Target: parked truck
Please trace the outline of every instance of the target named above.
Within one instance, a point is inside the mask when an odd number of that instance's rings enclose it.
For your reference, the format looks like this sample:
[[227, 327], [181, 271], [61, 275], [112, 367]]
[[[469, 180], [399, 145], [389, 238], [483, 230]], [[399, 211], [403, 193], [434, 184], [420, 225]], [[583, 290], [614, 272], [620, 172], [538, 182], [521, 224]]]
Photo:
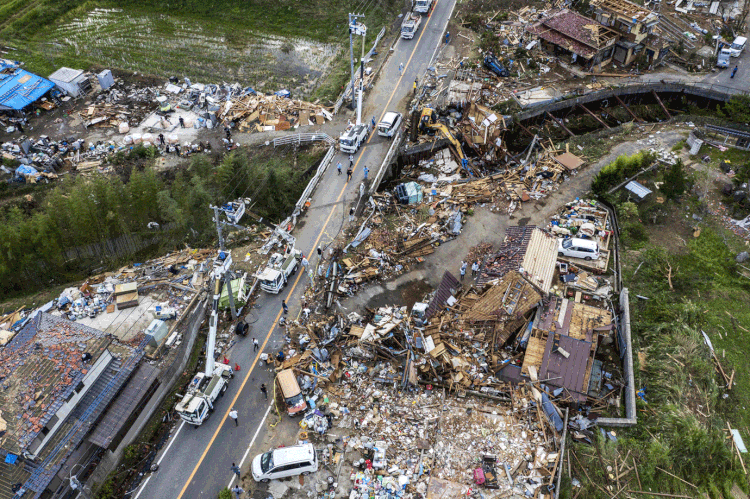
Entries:
[[340, 137], [339, 142], [340, 150], [345, 153], [353, 154], [357, 152], [360, 146], [368, 137], [370, 129], [368, 124], [358, 124], [349, 126], [346, 130]]
[[193, 378], [185, 395], [175, 408], [180, 417], [189, 424], [199, 426], [206, 421], [214, 409], [214, 403], [227, 389], [229, 381], [234, 375], [231, 366], [221, 363], [216, 363], [212, 375], [207, 376], [205, 372], [200, 372]]
[[432, 0], [416, 0], [413, 10], [418, 13], [428, 13], [432, 5]]
[[716, 66], [722, 68], [728, 68], [730, 64], [731, 49], [727, 47], [722, 47], [717, 56], [717, 61]]
[[415, 12], [409, 12], [405, 17], [402, 23], [401, 28], [401, 37], [405, 39], [413, 39], [421, 23], [422, 18], [421, 15]]
[[272, 254], [266, 267], [257, 277], [260, 283], [261, 289], [269, 293], [278, 294], [286, 284], [290, 276], [294, 274], [298, 266], [301, 259], [301, 251], [293, 249], [288, 249], [284, 254], [276, 253]]

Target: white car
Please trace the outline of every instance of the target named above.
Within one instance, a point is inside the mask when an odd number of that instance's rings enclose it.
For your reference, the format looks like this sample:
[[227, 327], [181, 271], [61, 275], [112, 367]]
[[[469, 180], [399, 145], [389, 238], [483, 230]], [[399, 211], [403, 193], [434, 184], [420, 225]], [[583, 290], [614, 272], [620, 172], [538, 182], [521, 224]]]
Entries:
[[274, 449], [255, 457], [252, 462], [251, 471], [254, 480], [260, 482], [267, 482], [273, 479], [279, 479], [291, 476], [300, 475], [306, 475], [318, 471], [318, 458], [312, 443], [304, 444]]
[[395, 112], [387, 112], [384, 117], [382, 121], [377, 126], [378, 135], [392, 138], [398, 130], [401, 124], [403, 117], [401, 113]]
[[594, 240], [575, 238], [569, 238], [567, 239], [559, 239], [558, 254], [560, 256], [575, 258], [580, 258], [586, 260], [598, 260], [600, 253], [598, 244]]

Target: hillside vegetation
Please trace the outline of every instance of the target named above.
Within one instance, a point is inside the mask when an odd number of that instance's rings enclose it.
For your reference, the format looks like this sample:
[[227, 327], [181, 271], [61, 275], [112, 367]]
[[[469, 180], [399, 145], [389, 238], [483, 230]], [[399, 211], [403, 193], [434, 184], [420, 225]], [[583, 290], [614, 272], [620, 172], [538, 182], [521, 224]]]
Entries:
[[[27, 201], [4, 204], [0, 212], [0, 297], [12, 297], [81, 278], [98, 269], [113, 268], [120, 263], [136, 261], [187, 244], [191, 246], [212, 245], [216, 235], [209, 206], [242, 197], [254, 199], [252, 211], [277, 223], [290, 213], [324, 151], [318, 149], [298, 154], [295, 162], [293, 152], [268, 148], [250, 151], [241, 149], [227, 155], [216, 166], [204, 155], [194, 157], [187, 168], [168, 178], [157, 174], [149, 165], [149, 158], [155, 157], [155, 148], [135, 147], [128, 155], [118, 153], [113, 160], [121, 176], [98, 175], [67, 180], [55, 188], [38, 191]], [[156, 228], [149, 228], [150, 221], [160, 225]], [[130, 170], [137, 161], [142, 166]]]

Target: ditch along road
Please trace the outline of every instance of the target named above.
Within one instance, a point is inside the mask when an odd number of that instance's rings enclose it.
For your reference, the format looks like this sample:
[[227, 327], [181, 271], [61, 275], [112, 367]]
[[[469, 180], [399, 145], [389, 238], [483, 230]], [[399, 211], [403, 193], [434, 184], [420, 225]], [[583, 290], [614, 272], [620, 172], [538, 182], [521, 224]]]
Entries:
[[[249, 467], [254, 456], [273, 446], [290, 444], [289, 440], [274, 439], [276, 430], [269, 426], [279, 418], [258, 389], [263, 382], [272, 391], [274, 374], [272, 367], [260, 361], [259, 354], [265, 352], [274, 356], [283, 344], [283, 329], [277, 326], [283, 313], [281, 303], [284, 298], [290, 307], [289, 317], [297, 317], [303, 292], [310, 285], [306, 273], [298, 271], [280, 295], [261, 294], [251, 312], [252, 330], [233, 347], [229, 361], [241, 365], [223, 398], [218, 399], [215, 412], [202, 426], [196, 427], [179, 422], [170, 439], [157, 456], [158, 471], [148, 476], [137, 490], [129, 496], [134, 499], [164, 498], [175, 499], [215, 498], [222, 488], [237, 483], [231, 468], [233, 462], [241, 466], [244, 481], [248, 480]], [[391, 144], [389, 140], [373, 133], [355, 156], [353, 179], [347, 183], [346, 174], [337, 175], [336, 164], [341, 161], [344, 171], [348, 166], [348, 155], [338, 153], [317, 188], [310, 207], [293, 232], [303, 253], [310, 258], [312, 267], [318, 263], [316, 248], [325, 247], [332, 242], [347, 221], [350, 206], [358, 200], [365, 165], [370, 171], [370, 178], [375, 175]], [[373, 88], [367, 93], [362, 120], [379, 119], [389, 110], [405, 111], [403, 101], [411, 93], [414, 80], [424, 74], [437, 48], [441, 46], [448, 21], [453, 11], [455, 0], [438, 0], [430, 16], [424, 19], [419, 33], [411, 40], [399, 39]], [[237, 427], [228, 414], [234, 406], [239, 414]], [[252, 337], [257, 338], [261, 346], [259, 351], [253, 352]], [[403, 75], [399, 75], [399, 66], [404, 63]], [[290, 424], [286, 420], [279, 428]]]

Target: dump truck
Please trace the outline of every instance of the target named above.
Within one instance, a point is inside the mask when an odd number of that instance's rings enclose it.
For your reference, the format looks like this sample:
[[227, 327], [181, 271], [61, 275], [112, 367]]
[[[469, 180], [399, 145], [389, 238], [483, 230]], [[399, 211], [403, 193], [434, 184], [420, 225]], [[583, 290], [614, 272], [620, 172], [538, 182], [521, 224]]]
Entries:
[[405, 17], [402, 23], [401, 28], [401, 37], [405, 39], [413, 39], [421, 23], [422, 18], [420, 14], [413, 12], [409, 12]]
[[432, 5], [432, 0], [415, 0], [413, 11], [419, 13], [428, 13]]
[[272, 254], [266, 267], [263, 271], [256, 276], [259, 280], [261, 289], [269, 293], [278, 294], [286, 284], [289, 277], [295, 273], [301, 259], [301, 250], [289, 249], [284, 254], [276, 253]]
[[357, 152], [360, 146], [368, 137], [370, 129], [368, 124], [358, 124], [349, 126], [344, 133], [340, 136], [339, 143], [340, 150], [345, 153], [353, 154]]

